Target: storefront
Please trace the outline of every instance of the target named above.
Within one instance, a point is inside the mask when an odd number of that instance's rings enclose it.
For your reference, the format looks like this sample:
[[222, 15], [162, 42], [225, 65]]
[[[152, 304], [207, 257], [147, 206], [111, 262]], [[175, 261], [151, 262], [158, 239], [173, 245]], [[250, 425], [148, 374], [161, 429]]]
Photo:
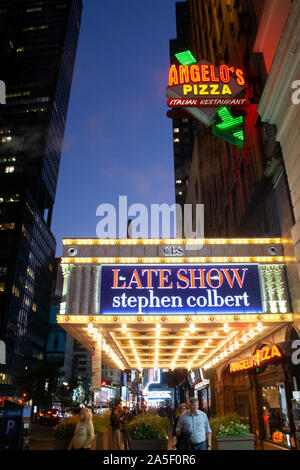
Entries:
[[[141, 375], [147, 369], [165, 369], [177, 375], [176, 404], [187, 401], [192, 396], [198, 396], [200, 407], [211, 416], [236, 411], [255, 435], [257, 448], [293, 448], [295, 439], [295, 429], [291, 406], [293, 394], [300, 386], [297, 371], [293, 372], [290, 355], [283, 349], [280, 357], [273, 349], [273, 357], [257, 366], [248, 367], [246, 360], [266, 346], [278, 345], [292, 340], [292, 326], [300, 326], [299, 317], [291, 308], [282, 245], [289, 241], [280, 239], [131, 240], [65, 239], [62, 263], [64, 278], [63, 296], [57, 323], [92, 353], [92, 387], [95, 395], [101, 388], [102, 363], [119, 370], [139, 370]], [[181, 370], [198, 371], [190, 383], [181, 381]], [[230, 363], [243, 360], [243, 366], [230, 372]], [[139, 383], [135, 392], [138, 402], [142, 397]]]
[[299, 395], [300, 379], [300, 365], [296, 365], [294, 342], [297, 335], [295, 328], [286, 327], [271, 336], [264, 338], [250, 350], [245, 351], [242, 355], [234, 357], [220, 370], [215, 372], [220, 374], [216, 392], [217, 414], [224, 414], [235, 412], [243, 418], [244, 423], [249, 425], [251, 433], [255, 434], [256, 448], [267, 450], [300, 449], [300, 445], [297, 419], [299, 411], [297, 399]]
[[212, 416], [213, 412], [211, 397], [211, 380], [207, 377], [207, 373], [204, 377], [204, 372], [202, 368], [192, 369], [192, 370], [188, 372], [188, 380], [191, 390], [191, 396], [198, 398], [199, 405], [199, 409], [204, 412], [209, 416]]

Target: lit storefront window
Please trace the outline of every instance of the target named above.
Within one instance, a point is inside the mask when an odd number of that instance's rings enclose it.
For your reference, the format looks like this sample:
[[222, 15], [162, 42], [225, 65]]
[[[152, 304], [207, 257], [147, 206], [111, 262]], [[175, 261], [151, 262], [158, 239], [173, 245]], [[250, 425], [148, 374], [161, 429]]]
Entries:
[[11, 230], [13, 230], [15, 227], [15, 223], [0, 223], [0, 231]]
[[0, 282], [0, 294], [3, 293], [4, 293], [6, 285], [6, 283], [4, 282]]
[[271, 442], [291, 447], [290, 436], [287, 432], [289, 425], [288, 411], [284, 384], [268, 385], [261, 387], [262, 405], [262, 412], [264, 432], [264, 439]]

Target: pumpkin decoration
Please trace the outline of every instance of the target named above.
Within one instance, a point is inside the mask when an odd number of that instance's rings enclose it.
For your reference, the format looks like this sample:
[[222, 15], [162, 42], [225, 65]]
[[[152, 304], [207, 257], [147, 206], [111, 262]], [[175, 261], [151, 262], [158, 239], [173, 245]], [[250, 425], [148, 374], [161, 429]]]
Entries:
[[281, 432], [277, 430], [273, 433], [272, 438], [273, 442], [278, 443], [283, 443], [283, 436], [282, 432]]

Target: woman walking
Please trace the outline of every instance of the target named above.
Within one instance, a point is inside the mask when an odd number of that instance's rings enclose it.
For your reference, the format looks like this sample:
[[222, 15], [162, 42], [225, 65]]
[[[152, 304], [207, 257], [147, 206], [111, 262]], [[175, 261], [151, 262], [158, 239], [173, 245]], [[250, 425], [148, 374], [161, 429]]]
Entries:
[[73, 437], [69, 445], [68, 450], [90, 450], [92, 442], [94, 438], [94, 428], [92, 420], [93, 416], [91, 412], [88, 409], [82, 408], [79, 415], [80, 420], [75, 429]]

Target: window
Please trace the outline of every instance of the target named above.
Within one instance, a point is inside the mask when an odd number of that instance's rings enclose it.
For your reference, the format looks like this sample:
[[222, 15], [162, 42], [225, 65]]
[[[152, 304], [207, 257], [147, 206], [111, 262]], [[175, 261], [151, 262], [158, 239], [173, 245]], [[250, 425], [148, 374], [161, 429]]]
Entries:
[[6, 283], [4, 282], [0, 282], [0, 294], [3, 293], [4, 293], [6, 285]]
[[174, 128], [173, 132], [175, 133], [179, 133], [180, 131], [180, 129], [178, 128]]
[[13, 166], [8, 166], [6, 167], [5, 168], [5, 173], [13, 173], [15, 171], [15, 167]]
[[179, 143], [180, 141], [180, 139], [178, 138], [174, 138], [174, 143]]
[[11, 230], [13, 230], [15, 227], [15, 223], [0, 223], [0, 231]]
[[7, 273], [7, 266], [0, 266], [0, 276], [5, 276]]
[[20, 200], [20, 195], [16, 194], [8, 196], [6, 195], [0, 196], [0, 205], [1, 203], [14, 202], [19, 202]]
[[264, 439], [269, 441], [289, 447], [291, 447], [290, 436], [287, 432], [289, 427], [289, 423], [287, 403], [284, 383], [280, 384], [274, 384], [266, 385], [261, 387], [262, 407], [262, 413], [264, 433]]
[[10, 142], [12, 138], [10, 137], [12, 136], [5, 136], [7, 137], [2, 137], [2, 143]]

